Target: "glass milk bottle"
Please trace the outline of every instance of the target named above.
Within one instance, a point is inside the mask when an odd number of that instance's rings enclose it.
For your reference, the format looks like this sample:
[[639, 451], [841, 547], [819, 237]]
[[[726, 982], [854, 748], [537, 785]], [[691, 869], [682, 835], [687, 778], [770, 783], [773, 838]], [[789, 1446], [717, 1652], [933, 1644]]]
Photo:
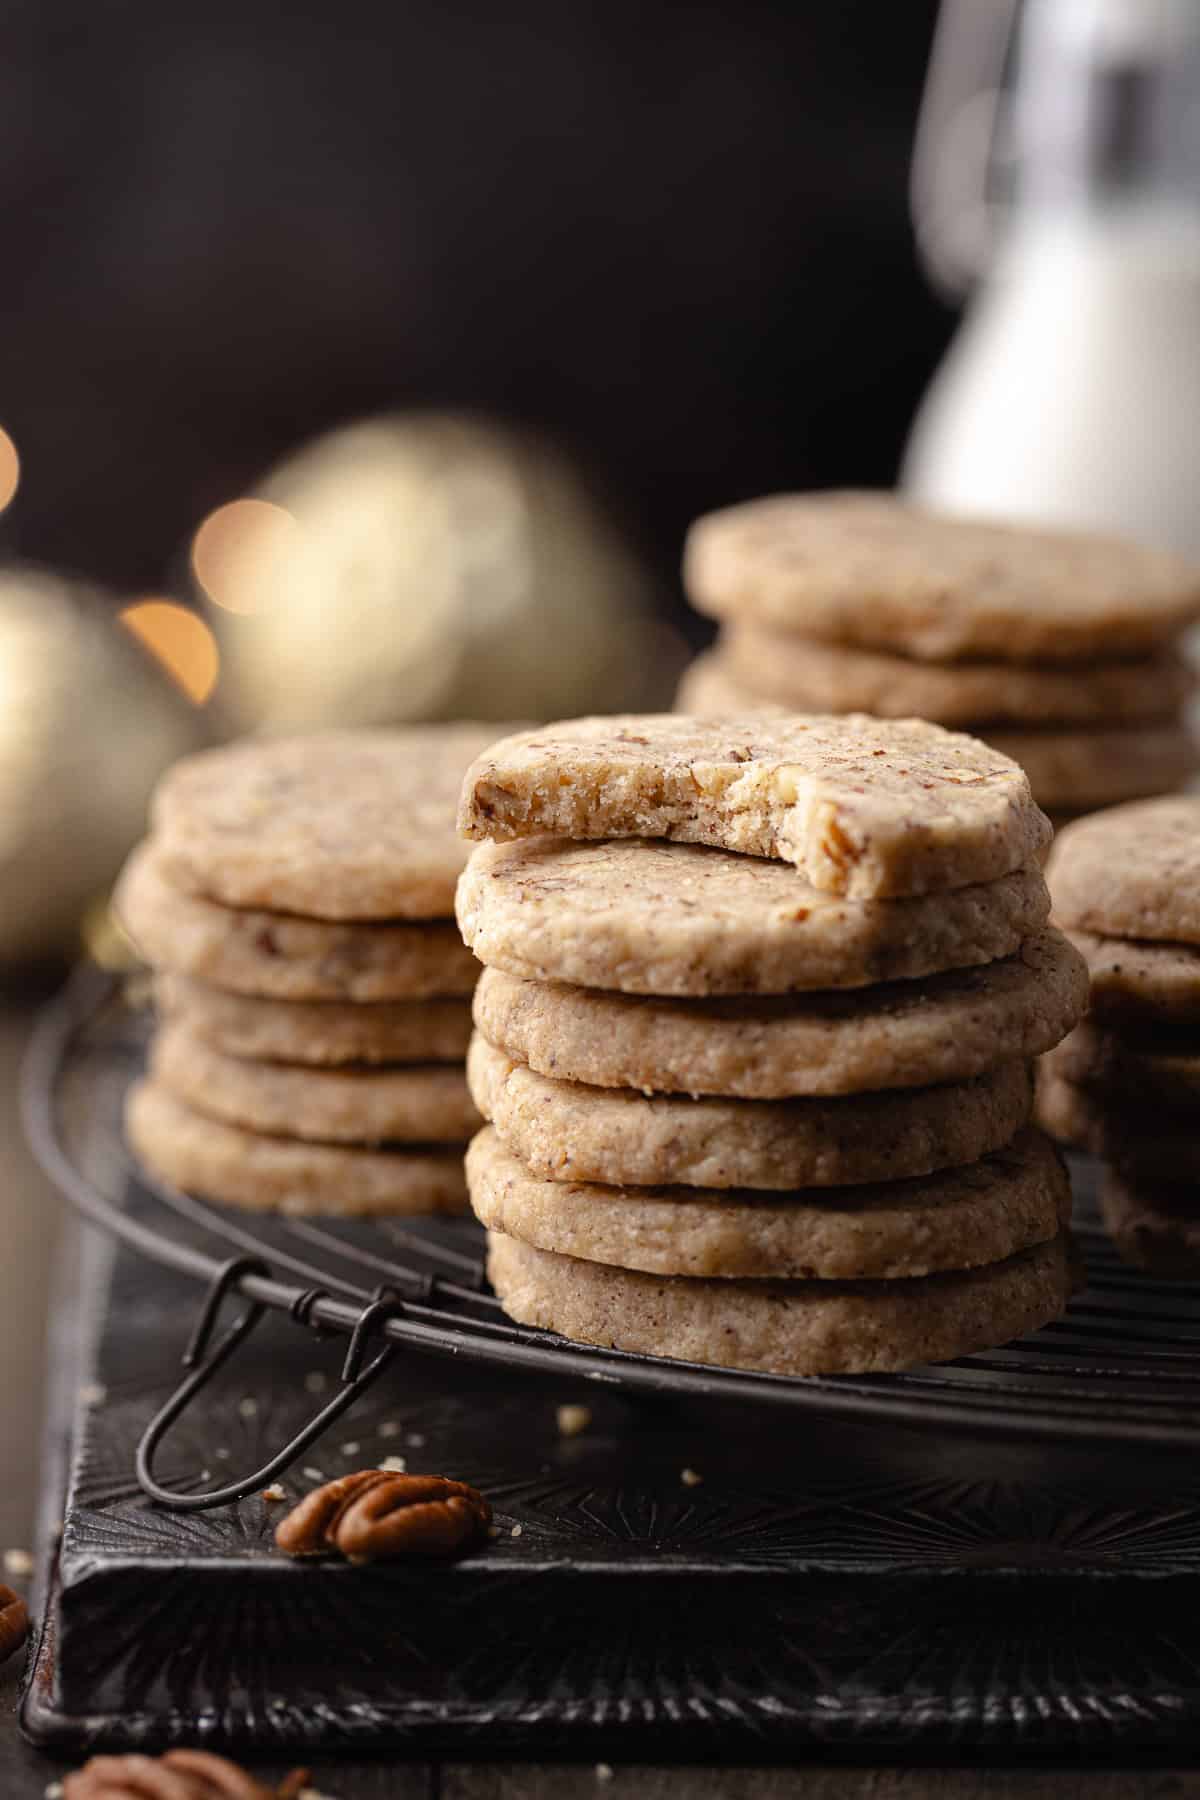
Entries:
[[[1007, 103], [999, 74], [1015, 9], [1003, 0], [944, 0], [914, 161], [914, 208], [919, 238], [934, 275], [950, 286], [975, 270], [983, 275], [960, 328], [915, 417], [901, 481], [914, 497], [946, 509], [1112, 529], [1200, 559], [1200, 0], [1026, 0], [1017, 31], [1015, 78]], [[1000, 204], [984, 199], [1002, 173], [1008, 145], [1008, 193]]]

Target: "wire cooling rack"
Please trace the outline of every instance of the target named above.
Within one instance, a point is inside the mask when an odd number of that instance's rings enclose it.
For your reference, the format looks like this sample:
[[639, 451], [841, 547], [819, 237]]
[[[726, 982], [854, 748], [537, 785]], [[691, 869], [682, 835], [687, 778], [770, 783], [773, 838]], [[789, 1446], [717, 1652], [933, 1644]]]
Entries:
[[[792, 1413], [1105, 1448], [1131, 1444], [1194, 1450], [1200, 1447], [1200, 1282], [1155, 1282], [1123, 1266], [1098, 1225], [1093, 1202], [1094, 1166], [1082, 1160], [1074, 1168], [1077, 1234], [1088, 1263], [1089, 1282], [1063, 1320], [1012, 1346], [897, 1375], [791, 1378], [754, 1374], [581, 1345], [509, 1322], [485, 1283], [482, 1233], [469, 1221], [352, 1221], [261, 1216], [219, 1207], [145, 1179], [127, 1157], [120, 1128], [122, 1096], [142, 1064], [149, 1022], [118, 979], [84, 966], [39, 1019], [24, 1070], [23, 1105], [31, 1146], [46, 1172], [84, 1215], [151, 1258], [208, 1284], [184, 1384], [148, 1432], [138, 1470], [145, 1489], [166, 1504], [194, 1508], [234, 1499], [284, 1467], [353, 1399], [397, 1347], [601, 1383], [634, 1394], [754, 1405]], [[344, 1387], [307, 1430], [264, 1469], [218, 1494], [174, 1496], [156, 1484], [151, 1467], [157, 1440], [267, 1309], [286, 1311], [304, 1326], [348, 1334]], [[231, 1292], [248, 1302], [245, 1312], [213, 1348], [217, 1317]]]

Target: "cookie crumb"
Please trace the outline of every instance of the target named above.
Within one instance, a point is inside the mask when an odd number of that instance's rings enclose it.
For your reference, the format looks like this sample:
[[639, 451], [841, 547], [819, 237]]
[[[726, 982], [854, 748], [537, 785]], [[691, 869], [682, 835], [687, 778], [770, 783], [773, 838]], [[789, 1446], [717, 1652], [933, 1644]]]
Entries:
[[304, 1385], [307, 1391], [313, 1395], [325, 1392], [328, 1386], [328, 1377], [322, 1371], [311, 1371], [305, 1377]]
[[407, 1461], [403, 1456], [390, 1455], [382, 1460], [379, 1465], [380, 1469], [388, 1472], [401, 1473], [407, 1472]]
[[556, 1417], [559, 1434], [564, 1437], [573, 1437], [586, 1432], [592, 1421], [592, 1414], [590, 1408], [581, 1404], [566, 1404], [556, 1407]]
[[99, 1382], [90, 1382], [81, 1385], [78, 1391], [79, 1402], [86, 1407], [93, 1408], [103, 1405], [107, 1398], [107, 1388]]
[[261, 1496], [264, 1501], [271, 1502], [282, 1502], [287, 1498], [286, 1491], [280, 1483], [276, 1482], [264, 1489]]
[[703, 1480], [703, 1476], [692, 1468], [686, 1467], [680, 1471], [680, 1479], [683, 1485], [690, 1488], [700, 1485]]
[[305, 1478], [311, 1481], [321, 1484], [325, 1482], [326, 1478], [323, 1472], [315, 1467], [310, 1466], [302, 1469], [302, 1473]]
[[245, 1396], [238, 1402], [238, 1412], [240, 1417], [247, 1420], [257, 1416], [259, 1409], [257, 1400], [251, 1396]]
[[523, 1526], [519, 1523], [512, 1526], [510, 1534], [511, 1538], [519, 1538], [523, 1533]]
[[382, 1439], [390, 1439], [399, 1435], [401, 1428], [399, 1422], [392, 1420], [386, 1420], [379, 1425], [377, 1435]]
[[34, 1560], [29, 1551], [19, 1548], [10, 1548], [3, 1553], [3, 1566], [6, 1573], [20, 1578], [32, 1575], [34, 1568]]
[[595, 1777], [597, 1782], [604, 1783], [611, 1782], [614, 1778], [614, 1768], [606, 1763], [598, 1763], [595, 1767]]
[[350, 1458], [359, 1454], [361, 1447], [359, 1441], [349, 1441], [340, 1446], [340, 1452], [343, 1457]]
[[415, 1432], [409, 1434], [406, 1441], [410, 1448], [419, 1449], [425, 1447], [427, 1440], [425, 1435], [421, 1433]]
[[231, 1454], [229, 1448], [223, 1446], [217, 1448], [214, 1453], [215, 1457], [219, 1460], [228, 1460]]
[[61, 1800], [64, 1792], [63, 1783], [56, 1781], [46, 1786], [44, 1790], [44, 1800]]

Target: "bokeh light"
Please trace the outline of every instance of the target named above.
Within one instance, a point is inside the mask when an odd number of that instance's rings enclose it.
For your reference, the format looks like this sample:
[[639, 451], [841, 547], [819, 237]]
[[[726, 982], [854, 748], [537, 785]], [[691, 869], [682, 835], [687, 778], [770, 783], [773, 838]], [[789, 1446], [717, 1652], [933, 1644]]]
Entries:
[[15, 444], [8, 433], [0, 426], [0, 512], [4, 511], [10, 504], [15, 496], [20, 483], [21, 473], [20, 457]]
[[285, 508], [266, 500], [246, 497], [226, 503], [209, 514], [196, 531], [191, 548], [192, 571], [209, 602], [234, 613], [255, 613], [268, 609], [280, 596], [271, 576], [278, 569], [298, 530], [297, 521]]
[[175, 683], [195, 705], [203, 705], [213, 692], [219, 673], [220, 659], [216, 638], [207, 623], [188, 608], [168, 600], [148, 599], [128, 605], [119, 614], [120, 623], [145, 646]]

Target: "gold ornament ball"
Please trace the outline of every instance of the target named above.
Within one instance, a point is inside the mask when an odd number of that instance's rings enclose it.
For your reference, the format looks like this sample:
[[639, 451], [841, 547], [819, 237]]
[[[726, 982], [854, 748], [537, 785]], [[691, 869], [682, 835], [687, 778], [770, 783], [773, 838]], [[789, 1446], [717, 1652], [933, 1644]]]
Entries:
[[118, 622], [115, 605], [91, 588], [37, 569], [0, 569], [0, 962], [7, 965], [69, 953], [77, 944], [81, 916], [114, 876], [126, 851], [143, 832], [150, 789], [163, 767], [201, 740], [198, 714]]
[[653, 582], [571, 461], [539, 437], [490, 420], [444, 414], [404, 414], [358, 423], [319, 439], [280, 465], [252, 496], [216, 510], [192, 543], [192, 568], [222, 647], [222, 703], [233, 726], [271, 730], [462, 716], [510, 720], [667, 704], [686, 650], [655, 615]]

